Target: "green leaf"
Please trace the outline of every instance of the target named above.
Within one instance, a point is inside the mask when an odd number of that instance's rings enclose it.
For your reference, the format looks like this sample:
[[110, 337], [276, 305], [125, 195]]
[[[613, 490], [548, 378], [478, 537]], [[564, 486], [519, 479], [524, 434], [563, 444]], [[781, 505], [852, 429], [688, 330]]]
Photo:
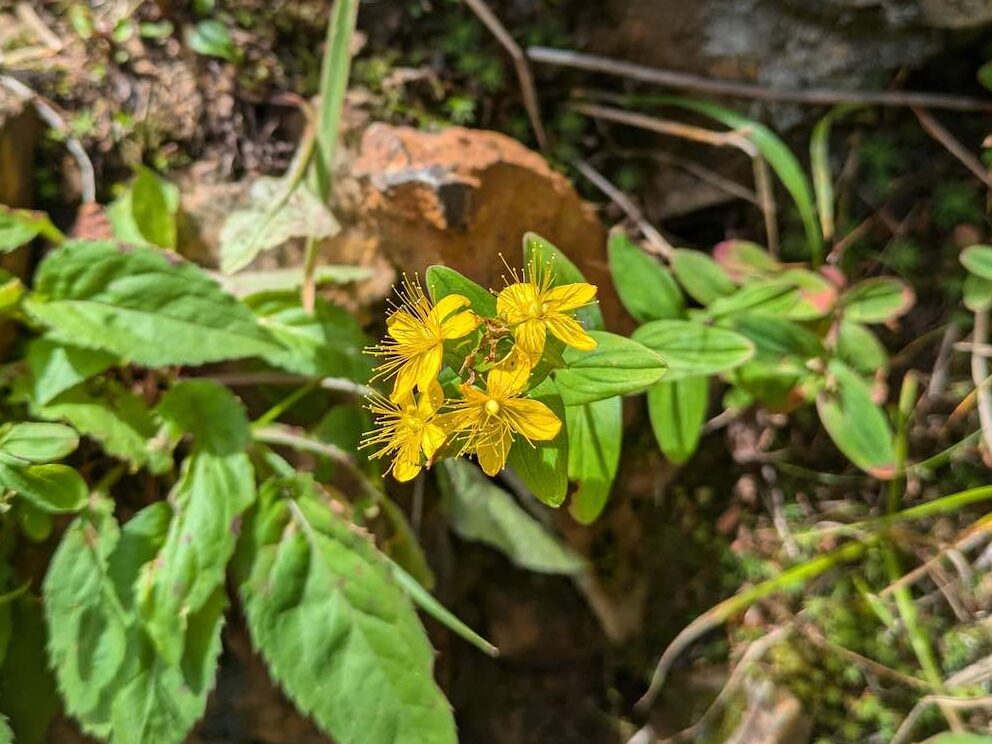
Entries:
[[89, 491], [88, 487], [78, 472], [66, 465], [54, 464], [31, 465], [23, 468], [0, 463], [0, 485], [22, 497], [44, 512], [53, 513], [67, 513], [79, 511], [85, 506]]
[[327, 206], [304, 185], [297, 185], [287, 197], [285, 193], [288, 186], [281, 178], [259, 178], [251, 186], [251, 202], [247, 208], [232, 212], [225, 222], [220, 234], [220, 269], [225, 274], [232, 274], [250, 264], [260, 252], [278, 247], [293, 238], [311, 238], [320, 240], [332, 237], [340, 231], [340, 226]]
[[666, 371], [665, 362], [658, 354], [633, 340], [603, 331], [591, 331], [590, 335], [597, 341], [597, 347], [591, 351], [579, 351], [570, 347], [565, 350], [563, 357], [567, 367], [554, 371], [554, 379], [562, 399], [566, 405], [575, 405], [620, 395], [630, 394], [647, 388], [662, 378]]
[[0, 712], [0, 744], [14, 744], [13, 733], [8, 724], [6, 717]]
[[42, 212], [22, 209], [14, 209], [0, 204], [0, 253], [7, 253], [29, 242], [39, 235], [43, 235], [56, 242], [61, 242], [62, 234], [54, 227], [46, 214]]
[[974, 312], [978, 312], [989, 309], [992, 305], [992, 280], [987, 279], [973, 274], [969, 274], [964, 278], [963, 289], [963, 301], [966, 307]]
[[782, 282], [790, 282], [798, 288], [799, 297], [796, 303], [786, 311], [785, 316], [790, 319], [797, 320], [813, 320], [825, 317], [836, 305], [838, 298], [838, 288], [822, 274], [799, 268], [793, 268], [783, 272], [778, 276]]
[[26, 463], [44, 463], [61, 459], [75, 450], [79, 442], [77, 433], [68, 427], [59, 424], [45, 423], [18, 423], [8, 427], [0, 428], [0, 454], [14, 458], [15, 464], [19, 461]]
[[[967, 733], [942, 733], [931, 739], [927, 740], [928, 744], [992, 744], [992, 736]], [[992, 78], [992, 70], [991, 68], [989, 77]], [[992, 87], [987, 84], [986, 87]]]
[[48, 338], [43, 337], [32, 340], [29, 344], [26, 355], [27, 366], [30, 372], [30, 391], [33, 402], [37, 405], [44, 405], [63, 392], [115, 365], [116, 357], [105, 352], [61, 343]]
[[[976, 72], [976, 77], [979, 83], [988, 90], [992, 91], [992, 59], [982, 64]], [[948, 742], [944, 742], [941, 744], [951, 744]]]
[[0, 708], [9, 719], [9, 724], [17, 744], [41, 744], [53, 741], [48, 735], [49, 724], [59, 707], [55, 684], [46, 662], [46, 635], [41, 603], [36, 596], [24, 594], [11, 603], [13, 626], [16, 642], [11, 643], [0, 673]]
[[51, 420], [64, 420], [84, 434], [99, 442], [106, 453], [130, 464], [132, 472], [147, 464], [154, 473], [167, 472], [172, 464], [167, 448], [155, 442], [157, 426], [143, 398], [133, 393], [118, 382], [111, 380], [102, 380], [97, 384], [80, 385], [58, 395], [46, 405], [39, 407], [37, 413], [40, 417]]
[[756, 356], [777, 361], [786, 356], [799, 357], [804, 365], [806, 360], [824, 355], [825, 351], [819, 338], [802, 326], [786, 318], [762, 312], [750, 312], [730, 317], [729, 322], [735, 329], [753, 342]]
[[239, 454], [247, 447], [250, 440], [249, 422], [243, 405], [236, 396], [217, 382], [205, 378], [178, 382], [163, 396], [155, 410], [156, 414], [171, 427], [173, 436], [177, 439], [183, 434], [192, 434], [198, 448], [219, 456]]
[[496, 317], [496, 297], [481, 286], [454, 270], [442, 265], [432, 265], [427, 270], [425, 277], [428, 292], [435, 303], [439, 302], [442, 298], [454, 294], [466, 297], [469, 301], [472, 309], [481, 316], [488, 317]]
[[681, 317], [684, 311], [684, 298], [671, 272], [639, 247], [624, 232], [616, 231], [610, 234], [608, 246], [610, 271], [622, 304], [638, 322]]
[[749, 312], [759, 312], [789, 317], [792, 312], [798, 308], [801, 298], [800, 288], [792, 281], [777, 278], [766, 280], [756, 280], [744, 286], [732, 295], [716, 299], [707, 308], [709, 316], [715, 319], [719, 319]]
[[702, 375], [670, 381], [664, 380], [650, 389], [647, 394], [648, 412], [655, 436], [661, 450], [672, 463], [681, 464], [688, 460], [697, 448], [707, 411], [709, 396], [708, 379]]
[[824, 389], [817, 397], [817, 410], [824, 427], [840, 451], [861, 469], [878, 478], [887, 480], [896, 476], [896, 468], [892, 429], [883, 411], [872, 399], [868, 384], [840, 360], [831, 360], [828, 368], [833, 384]]
[[888, 356], [884, 347], [872, 331], [862, 324], [845, 319], [840, 322], [837, 333], [836, 352], [839, 358], [859, 373], [870, 376], [885, 368], [888, 364]]
[[732, 369], [748, 360], [754, 353], [754, 346], [747, 338], [731, 330], [684, 320], [658, 320], [643, 325], [634, 332], [631, 338], [660, 355], [669, 366], [664, 380], [674, 380], [716, 374]]
[[962, 264], [969, 272], [978, 277], [992, 281], [992, 246], [984, 245], [973, 245], [964, 249], [960, 255], [960, 260]]
[[811, 169], [813, 177], [813, 184], [822, 234], [826, 241], [832, 241], [834, 234], [834, 217], [835, 203], [833, 183], [829, 155], [829, 138], [834, 121], [857, 109], [858, 105], [842, 104], [833, 107], [827, 114], [819, 119], [813, 129], [809, 146]]
[[715, 104], [701, 100], [667, 96], [661, 96], [658, 100], [663, 103], [679, 106], [714, 118], [752, 142], [788, 191], [796, 206], [802, 221], [814, 266], [822, 264], [823, 250], [823, 238], [819, 228], [817, 213], [810, 184], [800, 162], [786, 144], [769, 128], [758, 122]]
[[177, 244], [177, 215], [179, 207], [179, 189], [148, 168], [140, 166], [130, 187], [131, 195], [131, 214], [138, 230], [148, 243], [167, 249], [175, 249]]
[[[455, 744], [456, 734], [450, 708], [432, 678], [433, 651], [405, 592], [392, 579], [390, 567], [367, 539], [341, 520], [306, 482], [296, 478], [281, 489], [265, 489], [260, 504], [247, 523], [237, 566], [243, 605], [253, 643], [266, 660], [273, 677], [302, 712], [313, 716], [322, 729], [337, 741], [376, 744]], [[370, 701], [374, 701], [374, 715], [369, 715]]]
[[742, 240], [726, 240], [716, 245], [713, 250], [713, 259], [731, 278], [734, 282], [741, 283], [754, 279], [769, 278], [783, 271], [784, 266], [767, 252], [765, 248], [755, 243]]
[[120, 529], [106, 506], [100, 510], [76, 519], [63, 536], [49, 566], [43, 586], [45, 611], [50, 636], [49, 653], [67, 712], [79, 719], [86, 732], [105, 736], [105, 729], [92, 726], [89, 714], [95, 709], [124, 664], [127, 653], [129, 620], [108, 573], [108, 561], [120, 538]]
[[36, 273], [34, 295], [25, 303], [31, 315], [52, 329], [52, 336], [69, 343], [105, 350], [144, 366], [191, 365], [277, 352], [278, 345], [258, 324], [248, 309], [224, 292], [197, 267], [150, 247], [120, 248], [110, 242], [79, 242], [58, 248], [47, 255]]
[[738, 288], [726, 272], [710, 256], [698, 251], [687, 249], [676, 249], [671, 265], [673, 272], [687, 294], [703, 306], [708, 305], [719, 298], [733, 294]]
[[578, 482], [578, 489], [573, 495], [569, 509], [572, 516], [582, 524], [589, 524], [596, 520], [606, 503], [618, 468], [623, 434], [622, 401], [619, 396], [577, 406], [566, 406], [566, 420], [569, 444], [568, 473], [570, 479]]
[[230, 62], [238, 62], [238, 53], [229, 29], [223, 22], [213, 19], [203, 19], [187, 31], [185, 39], [187, 46], [195, 52], [207, 56], [217, 57]]
[[440, 480], [446, 510], [453, 530], [464, 540], [484, 543], [504, 553], [515, 565], [535, 572], [555, 574], [577, 574], [585, 568], [584, 560], [562, 544], [531, 516], [505, 491], [493, 483], [474, 464], [462, 459], [450, 459], [442, 462], [439, 468], [442, 475]]
[[[253, 271], [242, 271], [232, 276], [221, 274], [214, 275], [225, 291], [239, 298], [249, 297], [263, 292], [280, 292], [297, 290], [304, 284], [304, 271], [301, 266]], [[314, 283], [317, 288], [328, 284], [343, 285], [367, 280], [373, 277], [375, 273], [374, 269], [368, 267], [338, 264], [327, 264], [314, 267]]]
[[25, 287], [19, 278], [0, 268], [0, 317], [9, 316], [15, 313], [19, 308], [20, 303], [25, 294]]
[[862, 281], [854, 285], [844, 293], [841, 299], [844, 317], [849, 320], [867, 323], [880, 323], [895, 319], [908, 312], [915, 302], [915, 294], [903, 281], [890, 277], [881, 277]]
[[317, 296], [313, 313], [309, 313], [301, 306], [299, 292], [272, 292], [254, 295], [245, 302], [255, 313], [261, 326], [280, 342], [283, 348], [265, 354], [264, 358], [268, 363], [294, 373], [318, 377], [342, 377], [366, 384], [372, 372], [372, 359], [362, 351], [370, 342], [354, 317], [345, 310]]
[[[586, 279], [579, 269], [563, 252], [548, 241], [535, 233], [529, 232], [523, 236], [523, 250], [524, 266], [550, 267], [554, 279], [551, 285], [556, 286], [573, 283], [586, 283]], [[577, 310], [575, 316], [585, 329], [602, 330], [604, 325], [602, 312], [598, 304], [590, 304]]]
[[197, 450], [184, 462], [183, 473], [169, 499], [176, 509], [165, 543], [155, 560], [142, 575], [140, 616], [157, 651], [168, 664], [179, 664], [184, 651], [183, 638], [188, 631], [187, 618], [204, 609], [223, 584], [227, 564], [233, 554], [236, 541], [235, 527], [243, 512], [253, 503], [255, 496], [254, 472], [248, 456], [243, 453], [217, 455], [204, 450]]
[[[508, 461], [510, 465], [536, 497], [548, 506], [557, 507], [564, 501], [568, 487], [567, 463], [568, 459], [568, 442], [567, 433], [563, 424], [558, 434], [552, 441], [532, 444], [519, 437], [510, 449]], [[531, 389], [526, 396], [546, 404], [564, 424], [565, 414], [564, 405], [555, 385], [550, 379], [546, 379]]]

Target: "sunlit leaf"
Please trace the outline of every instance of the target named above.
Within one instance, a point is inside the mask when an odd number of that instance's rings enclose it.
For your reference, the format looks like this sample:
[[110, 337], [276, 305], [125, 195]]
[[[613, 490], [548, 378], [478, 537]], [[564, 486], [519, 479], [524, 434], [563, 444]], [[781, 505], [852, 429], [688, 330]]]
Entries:
[[622, 401], [619, 396], [576, 406], [566, 406], [566, 417], [569, 445], [568, 468], [569, 479], [578, 482], [578, 490], [573, 494], [569, 507], [570, 512], [580, 523], [589, 524], [596, 520], [607, 502], [619, 463], [623, 430]]
[[654, 434], [661, 450], [670, 461], [676, 464], [682, 464], [692, 456], [698, 445], [709, 401], [709, 386], [707, 377], [697, 376], [671, 380], [663, 380], [650, 389], [647, 394], [648, 410]]
[[862, 281], [854, 285], [842, 295], [841, 300], [844, 318], [865, 323], [879, 323], [896, 319], [910, 310], [915, 301], [915, 296], [911, 288], [900, 280], [890, 277], [881, 277]]
[[737, 287], [725, 270], [709, 256], [702, 252], [688, 249], [677, 249], [671, 265], [676, 277], [687, 294], [702, 305], [708, 305], [719, 298], [731, 295], [737, 291]]
[[631, 316], [640, 322], [652, 320], [682, 317], [684, 306], [682, 294], [671, 272], [639, 247], [623, 232], [616, 231], [611, 233], [608, 246], [610, 272], [621, 301]]
[[597, 341], [597, 347], [591, 351], [583, 351], [567, 348], [563, 355], [566, 367], [554, 371], [554, 380], [562, 399], [566, 405], [575, 405], [620, 395], [630, 394], [645, 389], [662, 378], [666, 371], [666, 365], [661, 356], [637, 342], [627, 338], [601, 331], [591, 331], [590, 335]]
[[546, 378], [541, 384], [528, 391], [528, 397], [540, 401], [549, 407], [564, 425], [553, 441], [531, 443], [521, 438], [516, 440], [510, 450], [508, 461], [511, 466], [537, 498], [549, 506], [558, 507], [564, 501], [568, 487], [567, 463], [568, 459], [568, 439], [564, 424], [565, 420], [565, 409], [555, 384]]
[[664, 379], [671, 380], [716, 374], [729, 370], [743, 363], [754, 354], [754, 346], [748, 339], [732, 330], [691, 321], [679, 320], [660, 320], [647, 323], [636, 330], [632, 338], [660, 355], [669, 367]]

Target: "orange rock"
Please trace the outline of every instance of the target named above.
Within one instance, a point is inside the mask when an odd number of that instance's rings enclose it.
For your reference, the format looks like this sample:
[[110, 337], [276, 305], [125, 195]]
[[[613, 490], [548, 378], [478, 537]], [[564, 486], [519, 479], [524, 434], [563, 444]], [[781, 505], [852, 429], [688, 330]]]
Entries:
[[379, 238], [381, 251], [401, 270], [421, 273], [434, 262], [449, 266], [487, 287], [500, 288], [505, 271], [500, 254], [513, 266], [519, 266], [522, 235], [533, 230], [562, 249], [600, 289], [600, 300], [609, 325], [617, 326], [621, 310], [606, 267], [606, 232], [591, 206], [580, 198], [566, 177], [552, 169], [540, 155], [498, 132], [451, 127], [438, 133], [374, 123], [364, 131], [357, 159], [350, 166], [348, 174], [360, 183], [356, 193], [338, 202], [344, 223], [360, 224], [363, 231]]

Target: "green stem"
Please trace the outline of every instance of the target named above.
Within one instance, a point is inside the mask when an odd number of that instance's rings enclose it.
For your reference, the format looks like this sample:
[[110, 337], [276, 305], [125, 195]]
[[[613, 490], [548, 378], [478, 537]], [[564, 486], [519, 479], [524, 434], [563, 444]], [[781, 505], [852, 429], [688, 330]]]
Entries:
[[255, 421], [252, 426], [256, 428], [262, 428], [274, 422], [287, 411], [309, 393], [318, 387], [318, 381], [314, 380], [307, 383], [299, 387], [273, 406]]

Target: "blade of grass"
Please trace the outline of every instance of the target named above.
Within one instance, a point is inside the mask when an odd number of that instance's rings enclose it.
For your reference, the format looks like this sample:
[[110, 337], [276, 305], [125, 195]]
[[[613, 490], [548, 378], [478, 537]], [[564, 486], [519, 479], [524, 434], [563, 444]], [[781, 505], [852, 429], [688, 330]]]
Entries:
[[829, 142], [832, 126], [835, 121], [858, 107], [853, 105], [841, 105], [835, 107], [817, 122], [812, 132], [809, 148], [813, 185], [823, 238], [828, 243], [834, 238], [834, 199], [833, 180], [829, 159]]

